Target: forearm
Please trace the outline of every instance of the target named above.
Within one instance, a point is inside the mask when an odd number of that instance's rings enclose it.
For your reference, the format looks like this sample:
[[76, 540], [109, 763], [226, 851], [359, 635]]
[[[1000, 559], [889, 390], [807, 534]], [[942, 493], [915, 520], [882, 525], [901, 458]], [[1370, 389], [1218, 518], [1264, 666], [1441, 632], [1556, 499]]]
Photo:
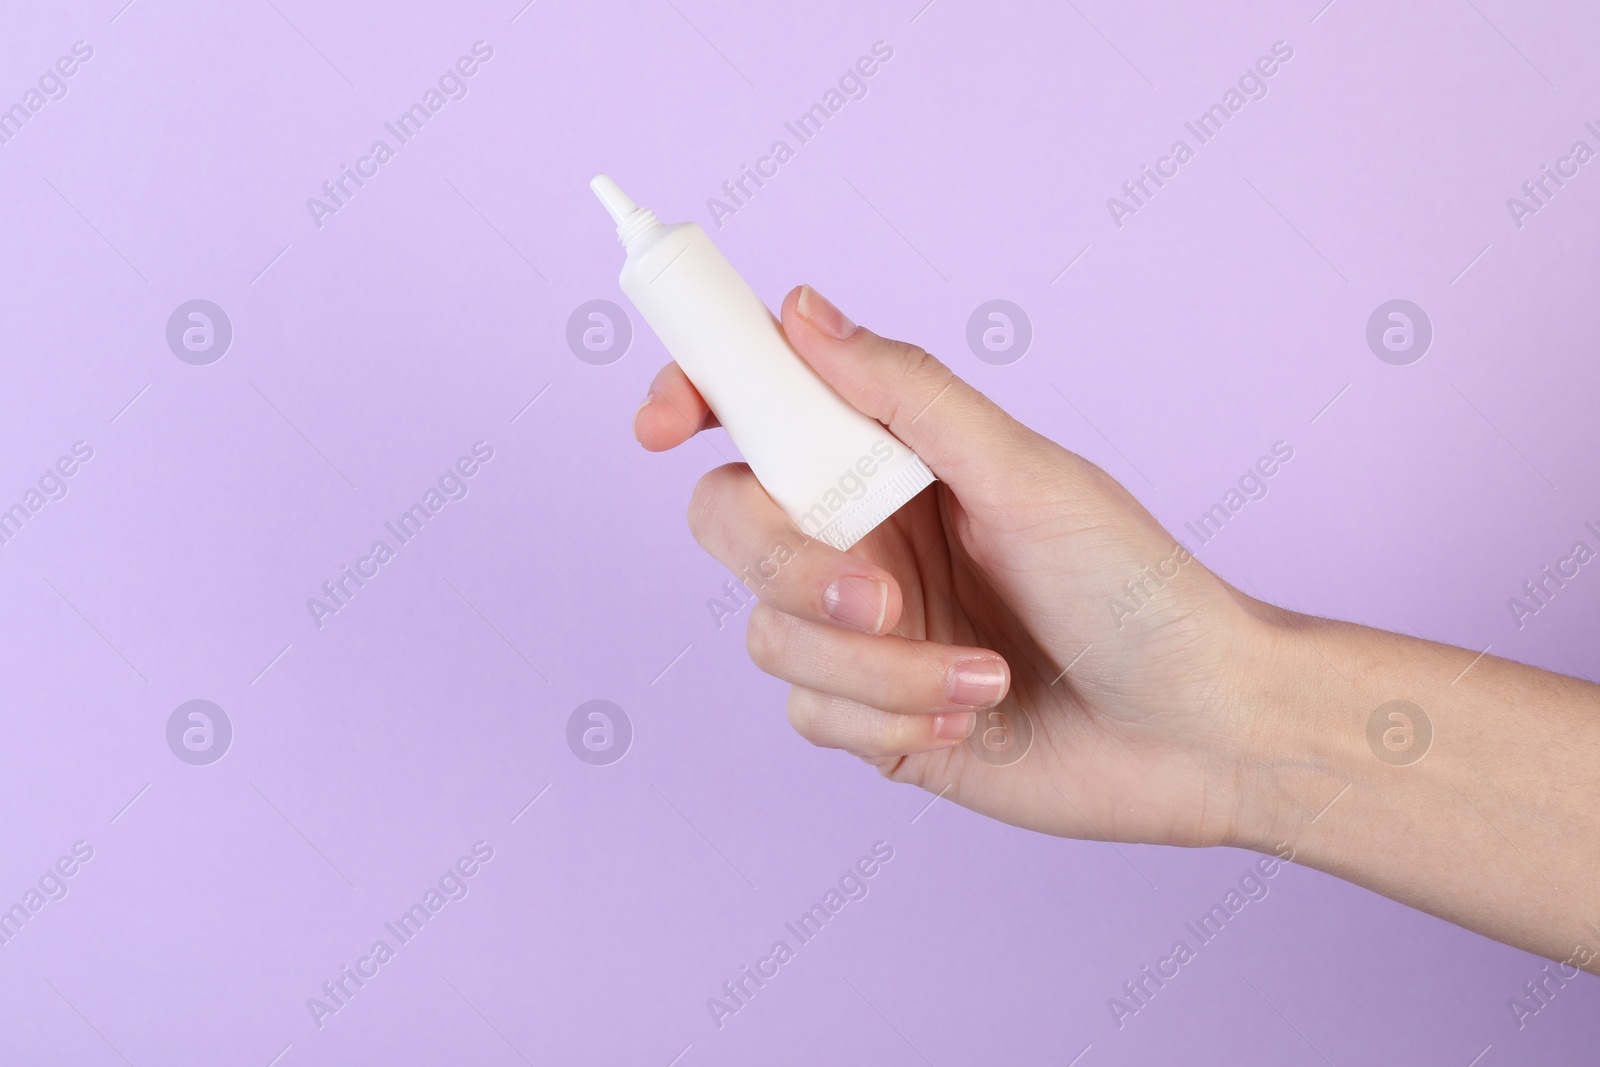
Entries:
[[1466, 927], [1554, 960], [1600, 973], [1600, 687], [1494, 657], [1352, 625], [1289, 615], [1270, 625], [1264, 669], [1272, 679], [1262, 696], [1264, 726], [1257, 747], [1258, 818], [1242, 830], [1246, 846], [1271, 851], [1287, 841], [1297, 860]]

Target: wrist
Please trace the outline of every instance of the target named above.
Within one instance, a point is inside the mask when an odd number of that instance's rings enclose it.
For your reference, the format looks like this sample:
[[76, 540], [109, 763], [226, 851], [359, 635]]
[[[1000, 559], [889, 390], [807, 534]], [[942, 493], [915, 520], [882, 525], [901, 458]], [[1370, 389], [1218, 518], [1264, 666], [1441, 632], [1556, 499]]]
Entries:
[[1382, 701], [1372, 703], [1363, 693], [1366, 671], [1354, 646], [1359, 628], [1284, 612], [1257, 621], [1251, 634], [1240, 645], [1242, 720], [1248, 724], [1247, 739], [1240, 752], [1238, 812], [1230, 845], [1278, 855], [1295, 851], [1316, 833], [1325, 813], [1375, 762], [1366, 739], [1366, 719]]
[[1348, 624], [1283, 613], [1265, 613], [1255, 641], [1239, 643], [1245, 704], [1252, 708], [1252, 743], [1241, 767], [1236, 844], [1310, 866], [1446, 919], [1550, 957], [1600, 970], [1600, 893], [1595, 890], [1593, 841], [1600, 840], [1600, 819], [1592, 802], [1600, 781], [1594, 769], [1600, 750], [1600, 689], [1468, 650]]

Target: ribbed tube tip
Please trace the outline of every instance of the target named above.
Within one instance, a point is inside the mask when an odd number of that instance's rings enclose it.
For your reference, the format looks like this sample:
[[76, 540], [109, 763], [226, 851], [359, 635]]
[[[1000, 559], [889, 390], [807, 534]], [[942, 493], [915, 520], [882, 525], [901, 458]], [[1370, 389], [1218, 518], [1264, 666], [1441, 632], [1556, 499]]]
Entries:
[[619, 242], [626, 248], [638, 236], [661, 225], [652, 211], [640, 208], [608, 175], [601, 174], [591, 179], [590, 186], [615, 223]]

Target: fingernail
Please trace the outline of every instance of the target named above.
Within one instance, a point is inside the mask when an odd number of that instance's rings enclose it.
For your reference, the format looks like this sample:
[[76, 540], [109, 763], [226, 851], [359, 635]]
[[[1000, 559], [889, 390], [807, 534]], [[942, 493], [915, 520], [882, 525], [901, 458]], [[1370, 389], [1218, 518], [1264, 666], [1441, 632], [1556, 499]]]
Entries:
[[841, 311], [809, 285], [802, 285], [797, 307], [799, 313], [826, 335], [841, 340], [849, 338], [858, 328]]
[[985, 707], [998, 703], [1004, 690], [1006, 678], [1005, 668], [1000, 662], [990, 659], [964, 661], [951, 668], [948, 676], [947, 689], [950, 701], [955, 704], [973, 707]]
[[976, 712], [960, 712], [934, 715], [934, 735], [941, 740], [960, 740], [969, 736], [975, 727], [976, 719]]
[[823, 601], [827, 615], [840, 624], [871, 634], [878, 634], [884, 625], [889, 593], [887, 584], [874, 578], [856, 577], [842, 577], [831, 583], [824, 592]]

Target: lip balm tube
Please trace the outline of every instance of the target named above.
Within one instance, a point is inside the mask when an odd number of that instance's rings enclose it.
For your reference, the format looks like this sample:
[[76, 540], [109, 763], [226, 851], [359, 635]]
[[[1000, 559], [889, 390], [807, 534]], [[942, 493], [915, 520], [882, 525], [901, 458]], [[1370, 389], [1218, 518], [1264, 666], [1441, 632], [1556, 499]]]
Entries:
[[790, 346], [778, 321], [697, 223], [661, 224], [652, 212], [638, 207], [608, 176], [600, 175], [590, 185], [612, 217], [627, 255], [619, 284], [716, 415], [767, 492], [803, 533], [842, 550], [848, 549], [936, 479], [925, 463], [882, 425], [846, 403]]

